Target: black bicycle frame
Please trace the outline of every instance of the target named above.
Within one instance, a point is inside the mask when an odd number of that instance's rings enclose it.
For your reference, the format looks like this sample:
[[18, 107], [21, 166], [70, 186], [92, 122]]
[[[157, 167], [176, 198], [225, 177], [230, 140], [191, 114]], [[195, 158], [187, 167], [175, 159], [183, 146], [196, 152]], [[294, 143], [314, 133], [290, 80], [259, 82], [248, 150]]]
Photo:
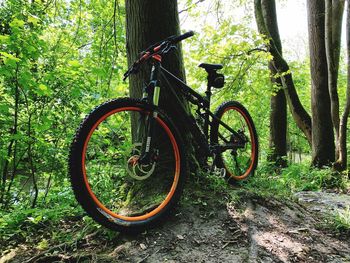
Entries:
[[[219, 119], [215, 114], [210, 111], [210, 103], [211, 93], [209, 85], [206, 92], [206, 97], [204, 97], [189, 87], [180, 79], [161, 66], [161, 62], [155, 60], [152, 65], [150, 81], [144, 91], [143, 99], [149, 103], [158, 106], [160, 89], [160, 77], [161, 75], [168, 85], [167, 85], [174, 98], [177, 100], [181, 114], [188, 129], [193, 135], [197, 143], [202, 149], [203, 153], [208, 157], [216, 153], [220, 153], [225, 150], [240, 147], [240, 145], [232, 144], [220, 134], [217, 135], [227, 144], [225, 145], [210, 145], [209, 138], [209, 126], [211, 127], [213, 121], [210, 121], [210, 117], [224, 127], [234, 135], [239, 138], [244, 142], [245, 140], [242, 136]], [[188, 114], [186, 110], [183, 106], [176, 92], [173, 87], [175, 84], [176, 86], [189, 102], [197, 106], [199, 111], [205, 111], [198, 116], [204, 118], [203, 133], [198, 126], [196, 121], [192, 114]], [[150, 155], [151, 157], [150, 149], [152, 149], [152, 138], [154, 138], [154, 123], [158, 113], [155, 111], [150, 114], [149, 126], [145, 143], [145, 151], [139, 161], [145, 163], [150, 161]]]

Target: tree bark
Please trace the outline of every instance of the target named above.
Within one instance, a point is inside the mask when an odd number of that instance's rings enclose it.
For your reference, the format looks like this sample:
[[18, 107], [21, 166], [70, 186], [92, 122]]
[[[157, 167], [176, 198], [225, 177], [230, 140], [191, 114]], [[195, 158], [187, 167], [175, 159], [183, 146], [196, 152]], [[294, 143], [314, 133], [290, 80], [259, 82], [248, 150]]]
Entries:
[[[12, 138], [9, 143], [7, 150], [7, 156], [2, 173], [2, 181], [0, 199], [0, 204], [2, 204], [4, 208], [7, 208], [9, 202], [5, 200], [7, 195], [9, 198], [11, 188], [15, 178], [16, 172], [16, 168], [17, 146], [17, 139]], [[18, 62], [16, 66], [15, 77], [13, 80], [15, 84], [14, 89], [14, 108], [13, 125], [11, 129], [11, 135], [14, 136], [18, 134], [19, 109], [20, 98], [20, 94], [18, 78], [19, 74], [19, 67]], [[9, 173], [10, 157], [12, 157], [13, 170], [9, 179], [9, 184], [6, 191], [6, 185]]]
[[[273, 66], [277, 72], [281, 76], [281, 80], [288, 105], [294, 120], [299, 128], [301, 129], [311, 146], [312, 135], [311, 134], [311, 119], [309, 115], [301, 103], [297, 94], [291, 72], [287, 62], [284, 59], [280, 53], [273, 38], [270, 36], [265, 24], [265, 27], [262, 27], [260, 33], [263, 34], [269, 38], [269, 43], [268, 47], [269, 51], [273, 57]], [[264, 20], [262, 10], [261, 0], [255, 0], [255, 13], [256, 19], [258, 24], [264, 25]]]
[[[268, 158], [270, 162], [274, 162], [277, 167], [287, 167], [287, 135], [287, 113], [286, 100], [283, 89], [277, 91], [276, 95], [272, 95], [270, 99], [270, 137], [269, 141], [270, 153]], [[279, 86], [283, 84], [278, 80], [271, 80]]]
[[[138, 57], [141, 51], [145, 50], [147, 47], [172, 35], [179, 35], [180, 33], [177, 0], [126, 0], [126, 37], [128, 65], [130, 66]], [[192, 144], [191, 135], [185, 125], [180, 125], [182, 121], [181, 115], [179, 109], [180, 107], [167, 86], [168, 82], [161, 79], [161, 88], [159, 106], [168, 113], [176, 125], [185, 142], [188, 156], [190, 156], [192, 170], [196, 170], [199, 166], [196, 162], [198, 159], [198, 153], [194, 154]], [[171, 72], [180, 79], [185, 80], [185, 73], [181, 48], [181, 43], [177, 49], [163, 56], [162, 62], [162, 66]], [[130, 76], [129, 88], [130, 88], [130, 97], [139, 98], [142, 96], [142, 90], [145, 84], [149, 81], [150, 73], [150, 66], [144, 65], [138, 74]], [[177, 93], [182, 105], [190, 115], [190, 109], [188, 104], [181, 94]], [[135, 130], [135, 121], [132, 129]]]
[[350, 111], [350, 0], [347, 1], [346, 16], [346, 38], [347, 60], [347, 81], [346, 98], [346, 102], [343, 114], [341, 118], [340, 124], [339, 135], [339, 154], [338, 159], [334, 167], [338, 170], [345, 170], [347, 167], [347, 147], [346, 143], [347, 133], [347, 124]]
[[[273, 60], [268, 62], [268, 66], [271, 73], [271, 80], [272, 84], [278, 87], [276, 94], [272, 95], [270, 99], [270, 136], [269, 141], [270, 153], [268, 157], [269, 161], [274, 162], [276, 166], [281, 166], [283, 167], [287, 165], [286, 161], [287, 151], [287, 109], [286, 98], [284, 94], [282, 82], [280, 77], [276, 77], [277, 71], [275, 64], [275, 57]], [[275, 1], [260, 0], [260, 3], [256, 3], [262, 8], [256, 8], [256, 12], [260, 12], [261, 19], [256, 19], [259, 32], [271, 37], [275, 44], [276, 48], [281, 55], [282, 53], [282, 47], [279, 34], [276, 11]]]
[[[127, 51], [128, 65], [130, 66], [138, 57], [141, 51], [145, 50], [150, 45], [162, 40], [171, 35], [180, 35], [178, 12], [176, 0], [165, 1], [159, 0], [126, 0], [126, 35]], [[142, 89], [149, 80], [150, 74], [150, 69], [149, 65], [144, 65], [138, 74], [130, 76], [129, 88], [131, 97], [138, 98], [142, 98]], [[163, 58], [162, 65], [178, 77], [185, 80], [185, 77], [181, 49], [179, 49], [168, 54]], [[161, 91], [160, 106], [165, 108], [169, 115], [174, 116], [175, 105], [173, 105], [173, 101], [168, 99], [167, 89], [163, 88]], [[167, 83], [161, 82], [163, 87]]]
[[[126, 0], [126, 34], [127, 50], [128, 64], [131, 65], [138, 57], [140, 52], [156, 42], [160, 41], [171, 35], [180, 35], [178, 12], [176, 0], [162, 1], [164, 0]], [[163, 58], [162, 65], [178, 77], [184, 80], [185, 76], [181, 48], [168, 54]], [[136, 75], [130, 75], [130, 92], [132, 97], [142, 97], [142, 88], [145, 82], [149, 81], [150, 72], [149, 67], [145, 67]], [[162, 90], [162, 94], [166, 94], [166, 90]]]
[[331, 110], [332, 122], [334, 127], [336, 139], [336, 153], [335, 151], [336, 158], [338, 158], [339, 152], [339, 127], [340, 123], [339, 112], [339, 98], [338, 93], [337, 84], [339, 65], [340, 49], [341, 35], [342, 21], [344, 6], [344, 0], [326, 0], [326, 4], [325, 31], [325, 37], [326, 49], [328, 72], [328, 87], [330, 95], [331, 103]]
[[317, 0], [307, 0], [308, 18], [309, 41], [310, 57], [310, 63], [311, 79], [312, 83], [311, 92], [312, 122], [312, 164], [317, 167], [321, 167], [325, 165], [329, 165], [334, 161], [335, 155], [334, 157], [335, 150], [333, 128], [331, 114], [330, 98], [328, 88], [328, 73], [325, 42], [325, 2]]

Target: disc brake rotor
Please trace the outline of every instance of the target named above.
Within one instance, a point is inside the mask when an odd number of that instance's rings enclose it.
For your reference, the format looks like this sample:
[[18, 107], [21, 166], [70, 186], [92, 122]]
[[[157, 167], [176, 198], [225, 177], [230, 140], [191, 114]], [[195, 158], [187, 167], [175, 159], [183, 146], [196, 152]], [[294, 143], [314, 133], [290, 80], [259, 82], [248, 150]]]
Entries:
[[126, 169], [130, 177], [137, 180], [144, 180], [150, 177], [153, 173], [154, 172], [156, 163], [154, 161], [152, 164], [146, 165], [140, 165], [138, 161], [140, 157], [142, 143], [135, 143], [131, 151], [134, 154], [127, 160], [126, 165]]

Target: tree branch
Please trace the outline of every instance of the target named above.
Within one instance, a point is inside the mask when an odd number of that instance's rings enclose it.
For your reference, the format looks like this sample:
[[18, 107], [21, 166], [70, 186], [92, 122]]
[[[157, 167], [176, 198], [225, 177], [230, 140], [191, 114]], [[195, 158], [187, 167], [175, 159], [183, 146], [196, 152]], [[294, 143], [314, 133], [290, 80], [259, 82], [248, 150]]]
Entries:
[[188, 7], [184, 9], [179, 11], [178, 13], [181, 14], [181, 13], [186, 12], [193, 8], [194, 7], [198, 4], [203, 2], [206, 0], [198, 0], [198, 1]]

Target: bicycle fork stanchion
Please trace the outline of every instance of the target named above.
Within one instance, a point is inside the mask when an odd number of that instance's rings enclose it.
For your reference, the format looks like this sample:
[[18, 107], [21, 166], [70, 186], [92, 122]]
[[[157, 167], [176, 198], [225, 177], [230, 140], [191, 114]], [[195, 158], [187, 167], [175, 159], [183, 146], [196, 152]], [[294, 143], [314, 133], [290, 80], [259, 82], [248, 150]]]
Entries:
[[[145, 153], [141, 153], [141, 158], [140, 156], [139, 163], [142, 164], [148, 164], [153, 161], [155, 161], [151, 158], [154, 153], [151, 152], [151, 149], [153, 149], [152, 144], [153, 146], [152, 140], [154, 137], [155, 129], [154, 129], [156, 118], [158, 117], [158, 113], [156, 109], [154, 111], [150, 113], [150, 117], [148, 119], [148, 128], [145, 140], [145, 147], [143, 147]], [[157, 60], [152, 66], [151, 75], [151, 79], [149, 84], [147, 88], [148, 93], [153, 94], [153, 101], [152, 101], [154, 106], [158, 106], [159, 102], [160, 92], [160, 88], [158, 79], [158, 75], [160, 64]]]

